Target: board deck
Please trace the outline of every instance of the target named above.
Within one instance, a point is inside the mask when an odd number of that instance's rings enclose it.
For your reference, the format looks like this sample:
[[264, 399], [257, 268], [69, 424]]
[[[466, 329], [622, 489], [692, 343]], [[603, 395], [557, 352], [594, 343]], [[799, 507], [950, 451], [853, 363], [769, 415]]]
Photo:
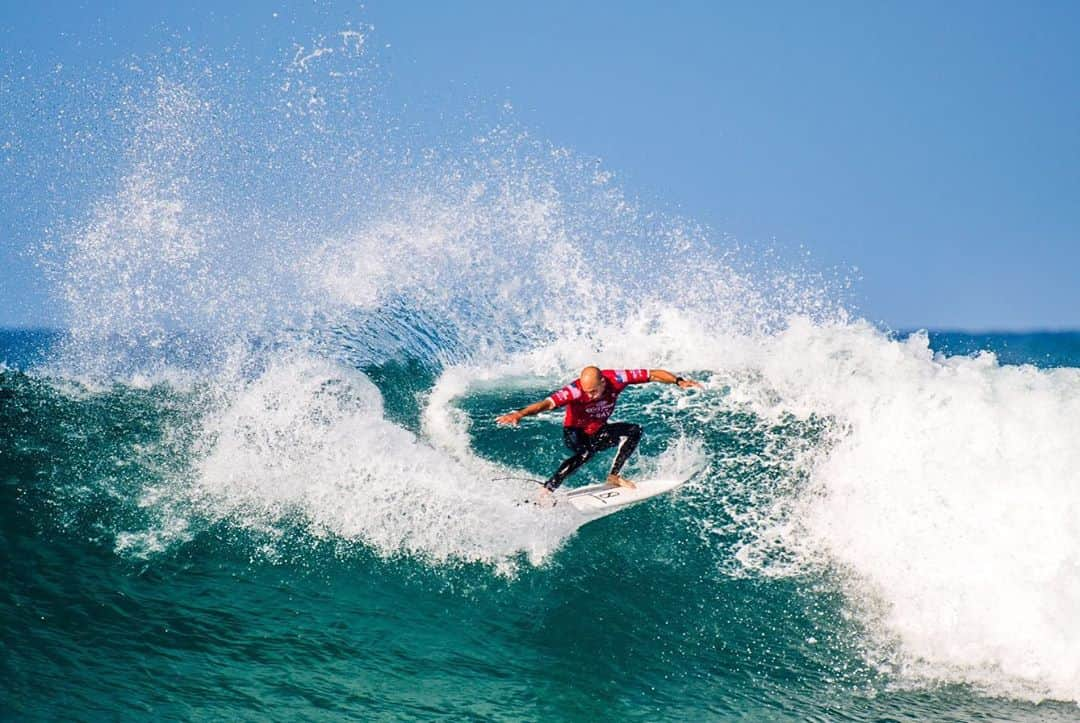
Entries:
[[557, 504], [568, 503], [581, 513], [589, 515], [604, 514], [651, 498], [677, 489], [686, 483], [687, 479], [660, 479], [638, 480], [636, 489], [606, 484], [598, 484], [570, 490], [556, 495]]

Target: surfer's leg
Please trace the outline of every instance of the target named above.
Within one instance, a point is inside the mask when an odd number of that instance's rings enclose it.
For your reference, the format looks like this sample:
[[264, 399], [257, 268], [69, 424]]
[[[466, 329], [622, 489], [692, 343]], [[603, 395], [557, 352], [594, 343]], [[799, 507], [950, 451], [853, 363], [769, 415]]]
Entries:
[[619, 439], [619, 448], [609, 474], [618, 476], [623, 466], [629, 457], [636, 449], [641, 438], [642, 430], [639, 425], [628, 423], [615, 423], [606, 425], [601, 431], [606, 433], [612, 440]]
[[544, 486], [550, 491], [554, 491], [575, 471], [595, 454], [596, 448], [590, 444], [587, 436], [577, 429], [567, 427], [564, 431], [564, 442], [575, 454], [563, 462], [551, 478], [546, 481]]

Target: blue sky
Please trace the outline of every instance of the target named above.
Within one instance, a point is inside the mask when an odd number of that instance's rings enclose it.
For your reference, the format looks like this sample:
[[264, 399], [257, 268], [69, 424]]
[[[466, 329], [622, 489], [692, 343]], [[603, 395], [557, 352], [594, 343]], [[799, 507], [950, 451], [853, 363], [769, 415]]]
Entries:
[[[250, 62], [280, 54], [317, 31], [371, 23], [388, 104], [460, 113], [475, 102], [512, 103], [517, 119], [539, 136], [602, 160], [630, 194], [686, 215], [742, 242], [810, 251], [811, 265], [859, 269], [856, 299], [863, 315], [897, 329], [915, 327], [985, 329], [1080, 328], [1080, 203], [1080, 5], [1073, 3], [730, 3], [708, 2], [643, 3], [499, 2], [235, 3], [224, 10], [198, 0], [162, 9], [150, 3], [8, 4], [0, 13], [0, 122], [1, 144], [33, 133], [47, 147], [46, 121], [31, 112], [32, 86], [58, 63], [71, 66], [118, 63], [134, 54], [151, 54], [168, 42], [225, 50]], [[24, 252], [50, 223], [48, 173], [24, 174], [7, 158], [0, 185], [0, 326], [51, 324], [56, 311], [41, 274]]]

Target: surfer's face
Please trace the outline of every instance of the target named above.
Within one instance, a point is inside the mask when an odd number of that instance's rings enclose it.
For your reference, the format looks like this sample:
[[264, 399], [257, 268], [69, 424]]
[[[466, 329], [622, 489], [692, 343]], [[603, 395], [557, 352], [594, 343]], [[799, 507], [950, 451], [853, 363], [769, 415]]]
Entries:
[[590, 386], [590, 385], [582, 381], [581, 388], [589, 400], [594, 400], [600, 397], [603, 393], [606, 387], [606, 380], [601, 376], [596, 383]]

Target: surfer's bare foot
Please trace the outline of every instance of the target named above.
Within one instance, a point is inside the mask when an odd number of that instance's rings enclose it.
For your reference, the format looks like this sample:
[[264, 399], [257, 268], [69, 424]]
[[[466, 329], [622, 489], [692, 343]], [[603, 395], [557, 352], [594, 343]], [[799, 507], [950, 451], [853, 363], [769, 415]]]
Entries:
[[537, 495], [535, 503], [537, 506], [544, 507], [551, 507], [555, 505], [555, 500], [552, 494], [552, 492], [545, 487], [542, 487]]
[[632, 481], [615, 474], [609, 474], [606, 481], [609, 484], [635, 489], [636, 485]]

